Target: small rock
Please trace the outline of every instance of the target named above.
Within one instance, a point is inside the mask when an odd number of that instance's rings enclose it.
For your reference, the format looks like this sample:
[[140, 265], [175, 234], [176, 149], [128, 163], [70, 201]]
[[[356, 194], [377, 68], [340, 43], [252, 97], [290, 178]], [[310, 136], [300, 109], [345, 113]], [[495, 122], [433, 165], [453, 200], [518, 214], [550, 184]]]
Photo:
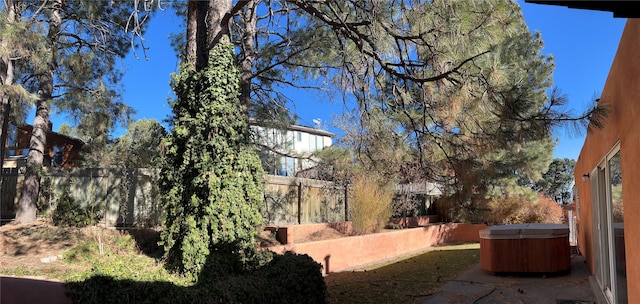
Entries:
[[58, 256], [52, 256], [43, 258], [40, 259], [42, 263], [51, 263], [55, 261], [60, 257]]

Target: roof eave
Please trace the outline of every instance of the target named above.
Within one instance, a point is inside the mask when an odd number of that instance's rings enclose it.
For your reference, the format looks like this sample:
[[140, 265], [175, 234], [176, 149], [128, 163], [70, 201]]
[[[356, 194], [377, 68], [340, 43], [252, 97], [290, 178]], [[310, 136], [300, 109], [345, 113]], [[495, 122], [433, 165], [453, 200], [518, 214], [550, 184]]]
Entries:
[[640, 10], [635, 9], [635, 1], [621, 1], [617, 0], [605, 1], [576, 1], [566, 0], [562, 1], [552, 0], [525, 0], [526, 3], [540, 4], [562, 6], [574, 9], [582, 9], [612, 12], [614, 17], [619, 18], [640, 18]]

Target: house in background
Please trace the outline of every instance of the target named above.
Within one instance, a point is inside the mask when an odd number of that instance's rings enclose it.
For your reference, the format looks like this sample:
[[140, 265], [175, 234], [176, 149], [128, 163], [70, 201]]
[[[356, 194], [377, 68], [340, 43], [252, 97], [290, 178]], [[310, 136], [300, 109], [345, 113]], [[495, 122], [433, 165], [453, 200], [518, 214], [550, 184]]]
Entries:
[[[640, 216], [640, 155], [640, 54], [640, 19], [628, 19], [619, 43], [618, 48], [599, 101], [599, 106], [607, 107], [608, 113], [602, 129], [595, 128], [588, 133], [574, 169], [575, 187], [574, 199], [576, 206], [578, 233], [578, 248], [588, 263], [592, 276], [592, 282], [609, 303], [640, 303], [640, 289], [636, 287], [640, 279], [640, 221], [635, 220]], [[640, 17], [640, 10], [636, 9], [634, 1], [560, 1], [524, 0], [533, 3], [560, 5], [577, 8], [611, 11], [616, 17], [635, 18]]]
[[[8, 137], [5, 143], [2, 169], [0, 176], [1, 181], [0, 198], [0, 221], [9, 221], [14, 219], [19, 197], [19, 192], [22, 186], [23, 175], [29, 149], [29, 144], [33, 128], [30, 124], [20, 126], [10, 126], [7, 133]], [[45, 153], [43, 163], [44, 167], [65, 168], [71, 168], [75, 167], [79, 158], [79, 154], [84, 142], [78, 139], [54, 132], [48, 131], [46, 135], [46, 142]]]
[[321, 129], [297, 125], [290, 125], [285, 129], [261, 126], [254, 122], [251, 122], [251, 129], [256, 137], [256, 142], [262, 146], [262, 151], [261, 156], [264, 169], [269, 175], [290, 176], [295, 176], [300, 172], [311, 169], [317, 165], [317, 160], [313, 155], [314, 152], [321, 150], [332, 145], [332, 140], [335, 134]]
[[[51, 131], [51, 125], [46, 137], [46, 144], [44, 160], [44, 166], [49, 167], [70, 168], [75, 167], [78, 160], [80, 151], [84, 143], [82, 140]], [[26, 164], [26, 159], [30, 146], [29, 144], [33, 128], [32, 125], [10, 126], [9, 135], [5, 144], [3, 168], [13, 168], [24, 167]]]

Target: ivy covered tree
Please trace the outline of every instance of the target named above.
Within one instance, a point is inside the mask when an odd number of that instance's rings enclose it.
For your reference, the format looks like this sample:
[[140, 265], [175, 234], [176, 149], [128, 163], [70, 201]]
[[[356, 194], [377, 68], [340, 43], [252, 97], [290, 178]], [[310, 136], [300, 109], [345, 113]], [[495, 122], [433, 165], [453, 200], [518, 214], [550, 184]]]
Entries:
[[196, 279], [211, 255], [225, 256], [229, 254], [247, 261], [256, 253], [254, 241], [256, 227], [263, 221], [258, 208], [263, 196], [263, 172], [257, 153], [250, 143], [250, 135], [243, 104], [239, 100], [239, 75], [232, 45], [228, 43], [218, 43], [210, 51], [208, 64], [197, 71], [189, 62], [183, 64], [178, 75], [174, 77], [172, 84], [177, 97], [173, 104], [174, 128], [165, 143], [166, 151], [162, 164], [160, 186], [165, 212], [165, 229], [162, 235], [168, 267], [192, 279]]

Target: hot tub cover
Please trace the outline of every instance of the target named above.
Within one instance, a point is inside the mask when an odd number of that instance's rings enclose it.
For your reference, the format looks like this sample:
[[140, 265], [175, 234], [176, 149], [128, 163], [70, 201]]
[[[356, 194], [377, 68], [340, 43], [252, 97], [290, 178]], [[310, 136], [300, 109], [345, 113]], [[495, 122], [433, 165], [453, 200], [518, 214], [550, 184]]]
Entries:
[[490, 227], [480, 230], [480, 238], [487, 239], [506, 239], [529, 238], [551, 238], [567, 236], [569, 235], [569, 227], [565, 224], [551, 224], [530, 223], [526, 224], [500, 225]]

